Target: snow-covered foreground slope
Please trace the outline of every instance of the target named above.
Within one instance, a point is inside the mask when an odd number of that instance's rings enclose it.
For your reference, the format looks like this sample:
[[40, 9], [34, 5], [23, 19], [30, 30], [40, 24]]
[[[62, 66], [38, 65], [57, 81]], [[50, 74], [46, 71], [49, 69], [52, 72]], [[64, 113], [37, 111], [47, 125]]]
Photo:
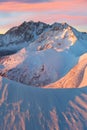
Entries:
[[19, 83], [14, 82], [4, 78], [0, 77], [0, 130], [86, 130], [87, 128], [87, 87], [76, 89], [46, 89], [30, 87]]
[[48, 85], [44, 87], [49, 88], [75, 88], [80, 87], [87, 86], [87, 53], [83, 55], [79, 58], [78, 64], [69, 71], [68, 74], [67, 74], [62, 78], [56, 82]]

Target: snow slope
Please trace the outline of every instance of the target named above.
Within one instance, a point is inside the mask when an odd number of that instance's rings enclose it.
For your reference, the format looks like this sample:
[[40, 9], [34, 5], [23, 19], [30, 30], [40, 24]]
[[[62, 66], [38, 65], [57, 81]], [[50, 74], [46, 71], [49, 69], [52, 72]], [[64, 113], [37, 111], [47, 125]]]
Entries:
[[86, 130], [87, 128], [87, 87], [76, 89], [46, 89], [30, 87], [19, 83], [14, 82], [4, 78], [0, 77], [0, 130]]
[[9, 51], [16, 50], [16, 51], [21, 49], [22, 48], [27, 46], [33, 41], [37, 39], [40, 34], [44, 31], [49, 28], [49, 25], [42, 22], [38, 22], [28, 21], [30, 22], [25, 22], [23, 23], [19, 26], [14, 27], [9, 30], [3, 35], [0, 36], [0, 51]]
[[44, 87], [49, 88], [75, 88], [80, 87], [87, 86], [87, 53], [83, 55], [79, 58], [78, 64], [69, 71], [68, 74], [67, 74], [62, 78], [54, 83], [50, 84]]
[[[50, 83], [55, 81], [60, 78], [70, 70], [77, 62], [77, 58], [71, 54], [70, 55], [67, 51], [61, 52], [57, 52], [57, 51], [52, 49], [44, 51], [36, 52], [37, 51], [33, 52], [27, 51], [26, 49], [22, 49], [21, 51], [13, 55], [2, 58], [0, 60], [1, 67], [0, 72], [1, 75], [10, 78], [8, 79], [16, 80], [16, 81], [35, 86], [42, 86]], [[70, 62], [71, 58], [73, 60]]]
[[[35, 41], [31, 42], [28, 46], [24, 48], [17, 53], [16, 54], [0, 58], [0, 75], [7, 77], [10, 79], [29, 85], [35, 86], [39, 86], [41, 87], [50, 83], [54, 82], [58, 80], [68, 73], [78, 62], [80, 56], [87, 52], [87, 34], [85, 33], [78, 32], [77, 30], [65, 23], [55, 23], [51, 25], [47, 25], [43, 23], [39, 23], [39, 29], [41, 28], [45, 28], [45, 30], [37, 37]], [[22, 25], [24, 31], [28, 23], [24, 23], [24, 25]], [[37, 26], [37, 23], [35, 23], [31, 22], [32, 27]], [[10, 31], [14, 32], [15, 28], [11, 30]], [[9, 34], [9, 30], [8, 33], [6, 34]]]

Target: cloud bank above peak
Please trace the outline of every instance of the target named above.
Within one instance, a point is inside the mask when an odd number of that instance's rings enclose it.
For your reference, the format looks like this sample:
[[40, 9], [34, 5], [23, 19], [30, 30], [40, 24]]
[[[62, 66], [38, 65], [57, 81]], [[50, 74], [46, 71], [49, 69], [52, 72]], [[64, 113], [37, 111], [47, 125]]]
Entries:
[[27, 3], [38, 3], [47, 2], [51, 2], [53, 0], [0, 0], [0, 2], [14, 2]]
[[62, 22], [66, 22], [70, 24], [71, 26], [75, 26], [78, 29], [82, 31], [86, 31], [87, 33], [87, 0], [0, 0], [0, 33], [5, 33], [8, 29], [12, 27], [20, 24], [24, 21], [31, 21], [29, 20], [38, 21], [42, 21], [47, 23]]

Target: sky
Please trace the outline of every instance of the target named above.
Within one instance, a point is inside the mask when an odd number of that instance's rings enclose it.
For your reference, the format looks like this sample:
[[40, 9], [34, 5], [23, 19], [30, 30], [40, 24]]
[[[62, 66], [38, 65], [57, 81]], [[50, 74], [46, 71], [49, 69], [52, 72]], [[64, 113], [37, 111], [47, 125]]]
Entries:
[[24, 22], [25, 21], [30, 21], [32, 20], [37, 22], [38, 21], [46, 22], [47, 23], [51, 24], [55, 22], [63, 23], [66, 22], [70, 25], [76, 28], [80, 31], [86, 31], [87, 33], [87, 0], [0, 0], [0, 34], [4, 33], [9, 29], [15, 26], [17, 26]]

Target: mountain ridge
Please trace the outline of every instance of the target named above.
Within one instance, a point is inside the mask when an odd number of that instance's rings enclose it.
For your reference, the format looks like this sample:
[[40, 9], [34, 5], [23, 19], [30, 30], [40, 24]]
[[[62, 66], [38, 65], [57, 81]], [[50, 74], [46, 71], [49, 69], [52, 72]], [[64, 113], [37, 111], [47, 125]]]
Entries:
[[[87, 35], [83, 33], [78, 32], [77, 30], [70, 26], [66, 23], [55, 23], [51, 25], [50, 26], [40, 22], [39, 23], [35, 23], [31, 21], [30, 23], [25, 22], [15, 29], [13, 27], [13, 31], [11, 28], [11, 32], [12, 30], [13, 32], [12, 36], [16, 30], [22, 30], [22, 33], [21, 32], [19, 33], [23, 34], [23, 31], [28, 27], [27, 32], [31, 27], [32, 32], [35, 36], [37, 30], [39, 29], [40, 35], [37, 36], [35, 40], [27, 44], [27, 42], [25, 45], [25, 41], [23, 44], [20, 42], [23, 46], [22, 45], [23, 49], [14, 54], [9, 56], [3, 57], [0, 60], [0, 74], [3, 76], [7, 77], [16, 81], [21, 82], [28, 85], [37, 86], [41, 87], [58, 80], [68, 73], [73, 67], [77, 64], [80, 57], [87, 52], [87, 43], [86, 38], [87, 40]], [[8, 31], [6, 35], [8, 35], [10, 31]], [[16, 46], [18, 50], [18, 43]], [[37, 29], [34, 28], [38, 25]], [[14, 48], [13, 44], [11, 44], [13, 48]], [[45, 26], [45, 30], [43, 29]], [[8, 47], [9, 49], [9, 44]], [[41, 32], [42, 30], [42, 34]]]
[[[1, 35], [0, 36], [0, 51], [1, 49], [4, 50], [13, 50], [15, 49], [16, 51], [22, 49], [25, 45], [25, 47], [29, 45], [29, 44], [37, 39], [38, 39], [39, 35], [40, 35], [47, 30], [51, 29], [52, 31], [52, 29], [55, 30], [61, 30], [65, 29], [69, 27], [69, 28], [74, 31], [72, 32], [76, 34], [74, 35], [76, 35], [78, 31], [66, 23], [58, 23], [56, 22], [50, 25], [51, 24], [47, 24], [39, 21], [39, 22], [30, 21], [28, 22], [24, 21], [26, 22], [24, 22], [20, 25], [12, 28], [8, 30], [5, 34]], [[81, 38], [83, 33], [85, 35], [83, 36], [87, 35], [86, 33], [84, 33], [79, 32], [77, 36], [78, 37], [80, 36]]]

